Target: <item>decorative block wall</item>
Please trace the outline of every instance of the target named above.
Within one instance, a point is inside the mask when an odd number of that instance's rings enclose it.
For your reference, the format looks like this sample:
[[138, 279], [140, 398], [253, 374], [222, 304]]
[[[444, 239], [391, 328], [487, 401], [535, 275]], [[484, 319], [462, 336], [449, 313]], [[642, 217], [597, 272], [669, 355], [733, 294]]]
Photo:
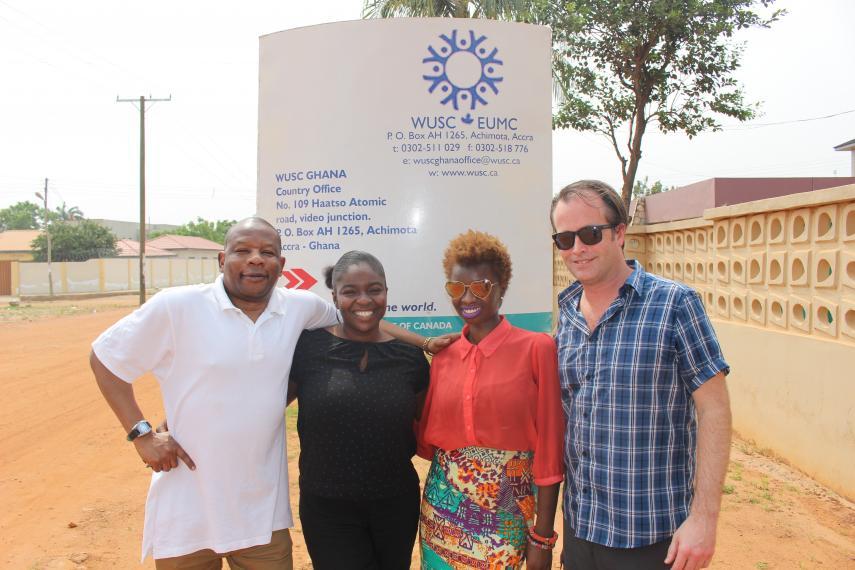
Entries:
[[[822, 339], [855, 344], [855, 192], [851, 186], [820, 193], [809, 193], [708, 210], [703, 219], [638, 228], [644, 233], [630, 233], [626, 247], [627, 257], [638, 257], [650, 272], [687, 283], [699, 292], [711, 317], [751, 326], [759, 326]], [[832, 203], [816, 202], [817, 194], [827, 194]], [[802, 201], [794, 201], [793, 196], [802, 196]]]

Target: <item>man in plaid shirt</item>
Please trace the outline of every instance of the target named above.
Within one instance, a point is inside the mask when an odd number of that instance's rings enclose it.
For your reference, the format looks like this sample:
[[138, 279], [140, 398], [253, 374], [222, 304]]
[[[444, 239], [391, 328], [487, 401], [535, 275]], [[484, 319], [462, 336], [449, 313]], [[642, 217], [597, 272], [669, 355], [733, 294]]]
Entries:
[[555, 232], [553, 239], [568, 269], [578, 279], [559, 295], [558, 350], [563, 403], [567, 419], [565, 454], [567, 469], [564, 503], [564, 563], [569, 569], [609, 570], [667, 568], [689, 570], [708, 567], [714, 552], [721, 493], [729, 455], [731, 416], [725, 377], [729, 370], [698, 294], [689, 287], [645, 272], [638, 262], [624, 260], [623, 248], [628, 222], [627, 211], [615, 190], [600, 181], [580, 181], [565, 187], [552, 202], [551, 218]]

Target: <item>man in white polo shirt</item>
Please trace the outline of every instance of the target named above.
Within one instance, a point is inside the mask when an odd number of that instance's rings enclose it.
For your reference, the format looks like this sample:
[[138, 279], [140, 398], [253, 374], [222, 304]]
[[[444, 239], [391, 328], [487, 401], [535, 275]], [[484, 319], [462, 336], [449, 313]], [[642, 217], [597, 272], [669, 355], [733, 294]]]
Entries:
[[[94, 342], [90, 360], [99, 388], [122, 424], [143, 461], [154, 470], [146, 506], [142, 558], [153, 555], [158, 570], [184, 568], [220, 568], [223, 556], [233, 568], [259, 570], [292, 568], [290, 535], [292, 516], [289, 502], [284, 417], [288, 377], [295, 344], [302, 330], [335, 325], [338, 316], [335, 307], [312, 293], [275, 287], [283, 267], [279, 234], [270, 224], [259, 218], [250, 218], [235, 225], [226, 236], [225, 250], [218, 255], [222, 274], [213, 284], [173, 288], [159, 293], [138, 310], [116, 323]], [[170, 433], [154, 433], [134, 398], [131, 382], [150, 370], [159, 380]]]

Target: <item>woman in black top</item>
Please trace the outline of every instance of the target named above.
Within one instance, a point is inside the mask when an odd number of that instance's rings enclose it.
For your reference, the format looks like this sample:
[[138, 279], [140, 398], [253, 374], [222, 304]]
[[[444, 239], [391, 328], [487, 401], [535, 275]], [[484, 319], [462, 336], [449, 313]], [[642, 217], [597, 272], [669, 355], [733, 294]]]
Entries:
[[385, 313], [387, 290], [384, 269], [375, 257], [362, 251], [347, 252], [325, 275], [343, 322], [331, 328], [304, 332], [297, 345], [290, 375], [289, 396], [299, 400], [298, 431], [300, 442], [300, 520], [309, 553], [315, 570], [380, 569], [396, 570], [409, 568], [419, 515], [419, 479], [410, 459], [415, 453], [413, 422], [419, 415], [428, 383], [429, 367], [421, 350], [396, 340], [380, 330], [379, 324]]

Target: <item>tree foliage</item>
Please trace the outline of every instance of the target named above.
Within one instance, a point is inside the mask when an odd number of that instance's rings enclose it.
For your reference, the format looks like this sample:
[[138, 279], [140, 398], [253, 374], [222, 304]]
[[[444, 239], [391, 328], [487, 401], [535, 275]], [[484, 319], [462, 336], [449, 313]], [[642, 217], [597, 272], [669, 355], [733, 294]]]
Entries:
[[230, 227], [237, 222], [234, 220], [225, 220], [209, 221], [197, 216], [196, 221], [192, 221], [185, 224], [176, 229], [154, 232], [148, 237], [153, 238], [158, 236], [167, 234], [202, 237], [220, 244], [224, 244], [225, 240], [225, 236]]
[[13, 230], [38, 229], [42, 227], [44, 210], [34, 203], [27, 201], [22, 201], [6, 208], [0, 209], [0, 231]]
[[553, 127], [597, 132], [609, 139], [622, 167], [622, 198], [628, 206], [642, 154], [642, 140], [649, 126], [655, 125], [663, 132], [683, 132], [691, 138], [703, 131], [720, 129], [715, 116], [727, 116], [743, 122], [755, 116], [757, 106], [748, 102], [733, 75], [739, 66], [743, 47], [732, 39], [737, 31], [751, 27], [767, 27], [786, 12], [772, 9], [773, 0], [407, 0], [365, 0], [364, 17], [430, 16], [483, 17], [539, 23], [552, 27], [554, 88], [558, 101]]
[[[52, 261], [83, 261], [93, 258], [112, 257], [117, 255], [116, 238], [107, 228], [89, 220], [84, 220], [76, 223], [51, 223], [49, 229], [51, 236], [51, 255]], [[31, 246], [35, 253], [36, 261], [47, 261], [47, 239], [45, 234], [41, 234], [33, 241]]]
[[[0, 232], [9, 229], [40, 229], [44, 227], [45, 212], [43, 207], [30, 201], [24, 201], [0, 210]], [[83, 212], [76, 206], [68, 207], [64, 202], [54, 210], [48, 212], [48, 219], [50, 223], [58, 221], [78, 221], [84, 219]]]
[[367, 18], [383, 18], [407, 16], [412, 17], [430, 17], [487, 18], [517, 21], [530, 21], [532, 16], [531, 7], [536, 4], [545, 4], [545, 0], [540, 1], [524, 0], [366, 0], [363, 11], [363, 16]]
[[645, 176], [642, 180], [635, 180], [632, 193], [632, 199], [635, 199], [652, 195], [672, 190], [675, 188], [673, 187], [666, 187], [661, 181], [657, 180], [651, 185], [648, 181], [648, 177]]
[[744, 121], [755, 116], [756, 106], [746, 102], [741, 88], [733, 76], [740, 64], [742, 45], [734, 43], [733, 36], [739, 30], [751, 27], [767, 27], [785, 13], [779, 9], [762, 16], [755, 8], [769, 8], [775, 0], [573, 0], [550, 12], [549, 17], [553, 29], [554, 73], [560, 103], [554, 118], [554, 126], [600, 133], [609, 139], [620, 162], [623, 180], [622, 197], [628, 205], [642, 153], [642, 141], [647, 128], [654, 123], [664, 133], [680, 131], [692, 137], [706, 130], [721, 128], [714, 115], [721, 115]]
[[55, 209], [56, 219], [60, 221], [74, 221], [83, 220], [85, 217], [82, 211], [76, 206], [68, 207], [64, 201], [62, 204]]

